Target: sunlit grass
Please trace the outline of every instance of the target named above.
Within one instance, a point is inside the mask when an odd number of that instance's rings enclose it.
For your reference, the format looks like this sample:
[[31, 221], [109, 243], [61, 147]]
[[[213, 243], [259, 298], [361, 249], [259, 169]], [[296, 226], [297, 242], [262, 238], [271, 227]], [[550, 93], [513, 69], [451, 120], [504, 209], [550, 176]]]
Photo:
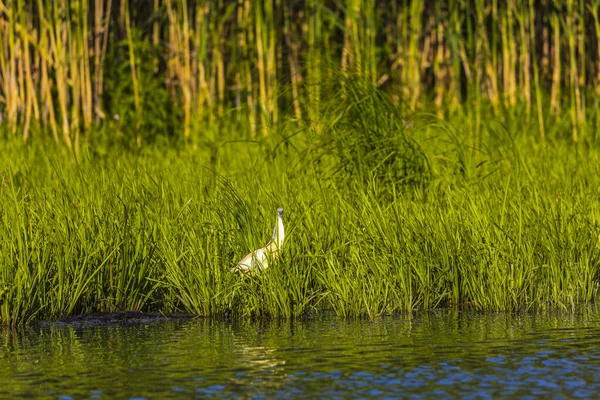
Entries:
[[[443, 124], [428, 116], [415, 117], [409, 131], [383, 98], [368, 98], [358, 113], [353, 107], [357, 99], [347, 95], [330, 100], [340, 106], [335, 118], [324, 111], [319, 135], [310, 127], [285, 126], [260, 142], [222, 141], [218, 150], [151, 146], [137, 152], [109, 149], [99, 155], [93, 147], [83, 147], [78, 162], [61, 148], [39, 141], [27, 145], [3, 144], [2, 182], [0, 188], [0, 318], [5, 325], [95, 311], [136, 310], [180, 311], [204, 316], [295, 317], [327, 312], [343, 316], [377, 316], [414, 310], [453, 306], [489, 310], [571, 309], [578, 304], [593, 301], [598, 293], [600, 213], [600, 153], [595, 149], [555, 143], [534, 145], [516, 129], [489, 121], [474, 144], [471, 132], [461, 123]], [[268, 242], [277, 206], [285, 207], [286, 240], [280, 259], [261, 275], [240, 277], [229, 272], [242, 256]], [[369, 89], [357, 87], [362, 96], [371, 96]]]

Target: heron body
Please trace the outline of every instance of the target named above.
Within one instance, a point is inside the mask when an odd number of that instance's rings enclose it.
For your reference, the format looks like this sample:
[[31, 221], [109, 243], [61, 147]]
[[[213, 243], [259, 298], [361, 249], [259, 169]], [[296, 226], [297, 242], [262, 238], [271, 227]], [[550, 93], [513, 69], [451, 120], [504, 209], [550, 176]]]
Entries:
[[265, 247], [255, 250], [244, 257], [232, 270], [232, 272], [244, 272], [242, 273], [259, 272], [269, 267], [269, 264], [275, 261], [283, 245], [285, 233], [282, 216], [283, 216], [283, 208], [279, 207], [277, 210], [275, 226], [272, 237]]

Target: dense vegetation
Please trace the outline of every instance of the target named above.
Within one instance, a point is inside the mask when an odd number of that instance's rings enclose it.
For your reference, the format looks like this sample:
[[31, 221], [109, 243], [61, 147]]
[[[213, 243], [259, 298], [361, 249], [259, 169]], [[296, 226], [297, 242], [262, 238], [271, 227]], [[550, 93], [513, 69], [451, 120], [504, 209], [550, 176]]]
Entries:
[[[151, 10], [138, 1], [0, 2], [0, 260], [0, 319], [5, 325], [92, 311], [137, 310], [186, 311], [197, 315], [291, 317], [321, 312], [367, 317], [444, 306], [471, 307], [482, 310], [525, 310], [556, 307], [567, 308], [596, 299], [600, 280], [600, 167], [598, 97], [600, 82], [598, 3], [588, 2], [513, 1], [428, 2], [286, 2], [154, 1]], [[263, 246], [271, 233], [277, 206], [285, 207], [286, 242], [279, 262], [260, 275], [239, 277], [229, 271], [248, 251]]]
[[[134, 152], [111, 149], [104, 153], [85, 146], [77, 163], [57, 145], [4, 145], [3, 183], [0, 189], [1, 222], [0, 231], [0, 315], [5, 323], [102, 310], [178, 310], [204, 315], [294, 316], [328, 310], [344, 316], [381, 314], [452, 305], [468, 306], [484, 310], [523, 310], [535, 308], [566, 307], [593, 300], [597, 293], [600, 262], [599, 222], [600, 153], [593, 148], [578, 152], [569, 145], [533, 145], [517, 120], [512, 128], [491, 121], [483, 126], [478, 149], [470, 145], [461, 120], [454, 124], [438, 122], [431, 116], [415, 116], [409, 129], [397, 109], [372, 90], [348, 81], [346, 94], [331, 100], [331, 111], [319, 126], [321, 133], [289, 123], [260, 141], [224, 141], [217, 150], [155, 145]], [[239, 277], [230, 273], [231, 266], [252, 249], [263, 246], [271, 232], [277, 206], [284, 205], [287, 239], [280, 261], [260, 276]], [[223, 134], [235, 137], [235, 129], [225, 129]]]
[[[284, 123], [290, 115], [302, 122], [319, 120], [320, 102], [330, 94], [319, 87], [335, 79], [336, 69], [359, 76], [391, 94], [393, 104], [405, 104], [412, 110], [431, 108], [437, 116], [450, 118], [466, 104], [473, 108], [474, 134], [488, 114], [496, 117], [516, 112], [533, 121], [528, 132], [542, 141], [559, 136], [582, 142], [591, 124], [597, 128], [600, 87], [600, 1], [596, 0], [426, 0], [266, 0], [78, 0], [0, 0], [0, 115], [14, 136], [50, 136], [77, 151], [82, 140], [124, 137], [140, 144], [152, 141], [157, 135], [182, 136], [196, 142], [222, 136], [211, 127], [235, 108], [248, 136], [268, 135], [269, 127]], [[558, 126], [554, 123], [559, 115], [567, 117]]]

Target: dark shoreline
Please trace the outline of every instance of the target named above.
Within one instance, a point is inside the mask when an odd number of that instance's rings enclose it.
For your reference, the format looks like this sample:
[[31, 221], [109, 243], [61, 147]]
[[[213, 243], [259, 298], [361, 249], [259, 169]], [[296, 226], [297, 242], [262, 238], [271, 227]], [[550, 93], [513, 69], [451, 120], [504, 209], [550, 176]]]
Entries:
[[186, 321], [196, 317], [195, 315], [183, 313], [169, 313], [151, 312], [129, 311], [118, 311], [114, 312], [97, 312], [80, 315], [74, 315], [64, 316], [56, 320], [45, 320], [37, 321], [33, 323], [42, 326], [84, 326], [88, 327], [114, 325], [125, 325], [141, 323], [150, 323], [172, 321]]

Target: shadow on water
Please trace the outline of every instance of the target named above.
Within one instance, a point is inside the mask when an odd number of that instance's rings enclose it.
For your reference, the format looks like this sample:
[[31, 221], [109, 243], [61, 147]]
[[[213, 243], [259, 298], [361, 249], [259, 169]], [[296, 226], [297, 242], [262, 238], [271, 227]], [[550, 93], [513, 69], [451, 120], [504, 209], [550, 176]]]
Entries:
[[600, 307], [587, 307], [576, 313], [510, 314], [481, 314], [451, 310], [417, 314], [373, 321], [326, 318], [297, 322], [287, 321], [253, 322], [245, 320], [229, 322], [199, 319], [116, 321], [99, 325], [76, 323], [43, 324], [12, 330], [0, 330], [0, 397], [127, 398], [250, 397], [292, 397], [296, 398], [462, 396], [502, 397], [533, 396], [598, 397], [600, 393]]

